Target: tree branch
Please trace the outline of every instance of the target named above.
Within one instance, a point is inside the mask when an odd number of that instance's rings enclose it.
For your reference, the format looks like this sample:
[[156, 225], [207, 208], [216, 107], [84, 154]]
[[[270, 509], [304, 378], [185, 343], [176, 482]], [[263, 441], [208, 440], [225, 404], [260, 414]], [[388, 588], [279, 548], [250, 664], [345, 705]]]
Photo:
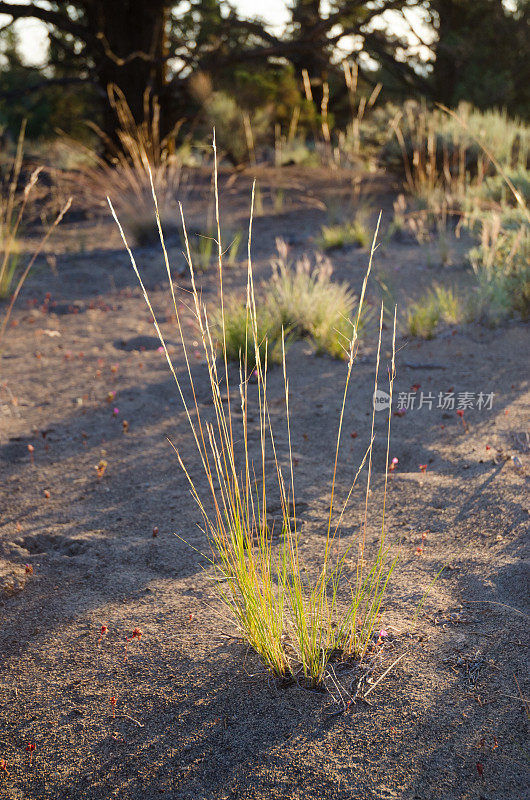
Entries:
[[13, 90], [0, 92], [0, 100], [9, 100], [13, 98], [32, 94], [42, 89], [48, 88], [52, 86], [84, 84], [91, 84], [101, 96], [106, 96], [104, 91], [98, 87], [97, 82], [91, 78], [85, 78], [65, 77], [63, 78], [52, 78], [41, 81], [33, 85], [23, 88], [19, 87]]
[[0, 14], [10, 15], [13, 19], [28, 18], [35, 18], [45, 23], [50, 24], [77, 37], [85, 41], [93, 41], [90, 31], [84, 26], [77, 23], [69, 17], [53, 10], [45, 9], [32, 3], [29, 5], [19, 5], [8, 2], [0, 2]]

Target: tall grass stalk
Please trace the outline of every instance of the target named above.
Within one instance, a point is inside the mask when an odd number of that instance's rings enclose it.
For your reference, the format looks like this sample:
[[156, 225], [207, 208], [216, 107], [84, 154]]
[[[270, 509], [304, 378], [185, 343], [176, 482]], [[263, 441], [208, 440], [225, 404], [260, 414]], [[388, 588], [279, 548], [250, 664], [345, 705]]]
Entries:
[[178, 125], [163, 138], [160, 131], [160, 108], [158, 102], [146, 92], [144, 96], [144, 121], [137, 123], [121, 91], [116, 86], [110, 85], [108, 91], [110, 104], [117, 116], [116, 143], [111, 141], [95, 124], [90, 125], [112, 156], [110, 161], [90, 148], [81, 148], [89, 162], [82, 165], [81, 171], [89, 196], [102, 202], [108, 194], [113, 201], [128, 233], [139, 244], [146, 244], [158, 240], [157, 224], [154, 218], [151, 191], [151, 181], [155, 184], [161, 218], [167, 231], [177, 232], [177, 197], [183, 192], [183, 173], [181, 160], [176, 153], [175, 138]]
[[19, 278], [7, 309], [0, 325], [0, 345], [3, 340], [12, 311], [14, 305], [22, 288], [24, 283], [36, 260], [42, 251], [49, 238], [55, 229], [60, 223], [70, 208], [73, 198], [70, 196], [52, 224], [48, 228], [34, 251], [25, 268]]
[[2, 191], [0, 198], [0, 300], [8, 297], [11, 290], [11, 286], [18, 266], [20, 257], [18, 237], [19, 231], [28, 202], [39, 177], [42, 167], [34, 169], [20, 197], [18, 193], [18, 185], [22, 166], [25, 131], [25, 120], [21, 126], [16, 149], [5, 193]]
[[[204, 482], [196, 479], [177, 446], [172, 445], [203, 519], [202, 528], [210, 544], [209, 560], [220, 597], [228, 607], [240, 631], [273, 675], [298, 679], [314, 686], [323, 680], [329, 660], [337, 655], [363, 657], [370, 645], [388, 583], [396, 562], [389, 557], [384, 520], [375, 556], [366, 560], [366, 541], [375, 415], [373, 411], [371, 441], [344, 501], [338, 505], [339, 479], [343, 477], [339, 456], [349, 388], [358, 346], [358, 328], [376, 244], [376, 229], [354, 325], [347, 344], [348, 358], [332, 473], [327, 528], [319, 568], [306, 574], [302, 559], [296, 507], [290, 413], [291, 395], [286, 363], [285, 332], [281, 337], [287, 452], [281, 451], [274, 430], [268, 388], [268, 344], [259, 340], [251, 249], [255, 189], [253, 185], [249, 230], [246, 302], [246, 334], [249, 346], [243, 350], [239, 367], [239, 387], [232, 393], [228, 364], [223, 287], [223, 251], [221, 243], [217, 178], [217, 154], [214, 135], [214, 171], [222, 343], [220, 359], [205, 308], [195, 282], [195, 275], [182, 207], [181, 214], [196, 319], [208, 372], [213, 404], [209, 418], [199, 408], [186, 341], [176, 301], [154, 184], [152, 190], [159, 232], [192, 400], [188, 403], [134, 257], [110, 199], [109, 204], [138, 279], [182, 401], [201, 464]], [[347, 543], [340, 556], [340, 533], [344, 515], [364, 463], [369, 463], [364, 525], [360, 539]], [[257, 454], [251, 444], [249, 407], [255, 408], [259, 438]], [[272, 496], [280, 497], [281, 529], [277, 531], [269, 510]], [[235, 434], [234, 404], [241, 408], [242, 433]], [[351, 575], [347, 574], [347, 562], [357, 543], [356, 565]], [[394, 320], [393, 355], [389, 378], [391, 394], [394, 377], [395, 324]], [[255, 380], [251, 382], [247, 352], [253, 347], [253, 369]], [[382, 324], [379, 333], [377, 368], [378, 371]], [[387, 440], [386, 471], [387, 475], [389, 446]], [[390, 403], [387, 438], [390, 428], [391, 407]], [[224, 381], [227, 396], [220, 390]], [[267, 466], [272, 455], [271, 474]]]

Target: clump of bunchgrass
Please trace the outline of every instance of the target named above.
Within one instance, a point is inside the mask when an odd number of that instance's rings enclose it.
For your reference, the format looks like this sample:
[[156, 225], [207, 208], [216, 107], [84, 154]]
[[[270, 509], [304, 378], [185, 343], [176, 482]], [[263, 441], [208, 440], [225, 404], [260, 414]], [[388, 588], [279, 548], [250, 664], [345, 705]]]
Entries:
[[[244, 296], [233, 295], [226, 298], [223, 312], [217, 310], [212, 314], [211, 321], [212, 332], [214, 339], [224, 347], [228, 360], [238, 362], [242, 359], [247, 365], [247, 369], [251, 370], [255, 368], [255, 359], [257, 349], [263, 361], [267, 352], [268, 363], [280, 363], [282, 358], [282, 325], [281, 318], [270, 302], [265, 301], [257, 303], [254, 328], [249, 334], [249, 322], [247, 301]], [[284, 337], [285, 347], [290, 342]]]
[[20, 129], [16, 150], [13, 160], [8, 169], [6, 178], [0, 186], [0, 299], [4, 300], [10, 295], [12, 284], [20, 262], [20, 250], [19, 233], [25, 210], [42, 168], [33, 171], [23, 191], [19, 191], [19, 182], [23, 159], [23, 150], [25, 130], [25, 122]]
[[[187, 402], [155, 314], [121, 226], [121, 232], [180, 394], [203, 469], [204, 485], [192, 477], [191, 469], [175, 446], [176, 454], [202, 515], [204, 529], [211, 547], [209, 560], [216, 579], [215, 586], [242, 634], [274, 676], [291, 676], [313, 685], [323, 682], [329, 660], [337, 654], [362, 658], [373, 640], [374, 627], [378, 624], [385, 592], [395, 564], [388, 551], [385, 522], [386, 482], [388, 471], [391, 407], [388, 416], [383, 522], [376, 552], [371, 562], [365, 551], [376, 409], [373, 405], [371, 437], [364, 458], [342, 503], [337, 501], [340, 451], [345, 410], [358, 346], [358, 328], [375, 246], [374, 236], [368, 267], [346, 349], [348, 355], [334, 460], [330, 466], [331, 476], [329, 511], [320, 564], [315, 571], [305, 571], [301, 554], [295, 494], [290, 415], [290, 394], [285, 355], [285, 335], [281, 337], [287, 452], [282, 452], [273, 430], [267, 383], [269, 350], [267, 340], [261, 343], [251, 257], [252, 212], [249, 231], [246, 307], [246, 338], [254, 345], [253, 370], [255, 381], [251, 381], [246, 347], [241, 353], [239, 386], [233, 387], [230, 380], [226, 336], [226, 308], [223, 293], [223, 263], [218, 207], [216, 203], [221, 326], [221, 357], [212, 337], [209, 319], [195, 282], [195, 273], [184, 227], [194, 307], [212, 392], [213, 412], [208, 420], [199, 407], [161, 226], [159, 230], [174, 309], [192, 391], [191, 405]], [[368, 472], [364, 519], [359, 537], [339, 548], [341, 524], [360, 472], [366, 463]], [[280, 497], [283, 536], [275, 543], [270, 512], [271, 496]], [[376, 363], [375, 391], [380, 360], [382, 311]], [[258, 439], [256, 452], [250, 425], [255, 416]], [[241, 416], [241, 430], [236, 432], [233, 405]], [[392, 399], [394, 355], [389, 372], [389, 392]], [[355, 563], [350, 575], [345, 564], [353, 556]], [[392, 349], [395, 354], [395, 323]], [[217, 199], [217, 169], [215, 183]]]
[[44, 233], [25, 266], [21, 266], [20, 244], [19, 240], [21, 223], [31, 194], [38, 180], [41, 168], [35, 169], [31, 174], [22, 192], [17, 191], [22, 167], [25, 123], [22, 123], [16, 150], [5, 189], [3, 183], [0, 188], [0, 299], [4, 300], [11, 296], [8, 306], [2, 316], [0, 324], [0, 345], [4, 337], [14, 304], [30, 271], [52, 232], [70, 208], [72, 201], [71, 196], [64, 204], [53, 222]]
[[[530, 184], [529, 159], [530, 131], [523, 121], [510, 119], [505, 112], [493, 111], [481, 112], [463, 103], [456, 112], [443, 108], [433, 111], [414, 103], [409, 103], [395, 117], [392, 127], [401, 151], [406, 186], [414, 207], [404, 216], [405, 202], [400, 203], [400, 222], [407, 225], [421, 245], [437, 234], [441, 263], [450, 263], [452, 255], [448, 236], [451, 220], [458, 219], [456, 234], [464, 226], [479, 240], [467, 255], [476, 276], [476, 289], [469, 310], [469, 316], [495, 325], [503, 319], [517, 314], [526, 319], [530, 313], [529, 241], [530, 219], [526, 198]], [[412, 325], [432, 332], [432, 309], [419, 310]]]
[[325, 250], [338, 249], [348, 246], [354, 245], [363, 248], [367, 247], [369, 243], [369, 233], [366, 224], [360, 217], [356, 217], [353, 221], [349, 221], [339, 224], [322, 226], [321, 234], [317, 241], [317, 245]]
[[481, 220], [480, 243], [469, 252], [468, 256], [477, 280], [477, 284], [471, 311], [473, 316], [493, 325], [497, 324], [503, 319], [518, 313], [524, 320], [530, 316], [530, 224], [523, 219], [518, 225], [506, 224], [499, 214], [491, 214]]
[[[188, 243], [196, 272], [203, 272], [207, 270], [211, 262], [214, 249], [214, 233], [211, 231], [203, 233], [198, 233], [190, 237]], [[182, 231], [181, 238], [183, 238]]]
[[[299, 336], [307, 336], [314, 342], [319, 352], [326, 352], [335, 357], [345, 357], [345, 343], [350, 339], [354, 312], [357, 310], [357, 299], [347, 284], [333, 281], [331, 261], [317, 254], [314, 268], [306, 255], [293, 266], [288, 259], [288, 250], [284, 241], [277, 240], [278, 257], [273, 261], [273, 274], [269, 283], [267, 295], [272, 306], [277, 309], [283, 327], [292, 334]], [[365, 322], [365, 314], [359, 317], [358, 335]]]
[[89, 162], [81, 167], [81, 172], [84, 177], [85, 187], [91, 197], [102, 201], [109, 195], [118, 212], [128, 235], [139, 245], [145, 245], [158, 240], [158, 229], [152, 206], [151, 177], [155, 186], [159, 204], [159, 212], [167, 234], [176, 234], [178, 230], [178, 202], [183, 190], [183, 177], [181, 160], [175, 153], [174, 130], [163, 138], [160, 133], [160, 110], [156, 99], [145, 98], [145, 120], [137, 124], [124, 97], [117, 87], [109, 87], [109, 99], [119, 121], [116, 130], [117, 144], [109, 141], [103, 132], [93, 125], [112, 157], [106, 158], [85, 147]]
[[429, 339], [433, 337], [439, 324], [455, 325], [461, 322], [464, 314], [462, 304], [453, 289], [436, 285], [408, 309], [407, 318], [407, 325], [409, 333], [413, 336]]
[[[307, 338], [312, 341], [318, 353], [327, 353], [337, 358], [347, 357], [347, 343], [350, 339], [354, 316], [357, 309], [357, 299], [347, 284], [332, 281], [332, 267], [329, 260], [318, 254], [314, 266], [306, 255], [293, 264], [288, 260], [288, 247], [283, 240], [277, 239], [278, 256], [274, 259], [272, 276], [257, 289], [258, 299], [256, 317], [257, 346], [263, 351], [264, 342], [268, 343], [268, 363], [278, 363], [282, 360], [280, 344], [283, 330], [287, 346], [296, 338]], [[219, 342], [226, 341], [228, 359], [238, 361], [241, 353], [246, 353], [247, 363], [253, 363], [254, 343], [248, 334], [248, 298], [236, 295], [226, 298], [223, 316], [218, 309], [212, 316], [212, 330], [214, 338]], [[366, 311], [359, 317], [358, 330], [359, 336], [369, 315]]]
[[4, 338], [13, 307], [18, 297], [24, 283], [35, 262], [42, 251], [52, 233], [62, 220], [70, 208], [72, 201], [72, 197], [70, 197], [63, 206], [55, 219], [44, 233], [39, 242], [21, 273], [17, 281], [9, 303], [1, 321], [0, 328], [0, 346]]

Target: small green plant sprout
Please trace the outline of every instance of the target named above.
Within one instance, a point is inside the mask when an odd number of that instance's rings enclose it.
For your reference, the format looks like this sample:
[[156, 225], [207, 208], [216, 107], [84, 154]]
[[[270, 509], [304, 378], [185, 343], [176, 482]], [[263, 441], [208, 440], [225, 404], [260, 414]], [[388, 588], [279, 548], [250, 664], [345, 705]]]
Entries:
[[255, 187], [254, 194], [255, 210], [254, 217], [260, 217], [264, 216], [265, 212], [263, 198], [263, 194], [259, 186], [257, 184]]
[[227, 249], [227, 264], [230, 266], [234, 266], [236, 263], [243, 236], [243, 230], [238, 230], [230, 235], [230, 242]]
[[273, 209], [275, 214], [280, 214], [282, 211], [284, 206], [285, 194], [283, 189], [277, 189], [273, 194]]
[[[322, 684], [331, 658], [364, 658], [380, 626], [383, 601], [396, 562], [388, 547], [385, 510], [389, 460], [389, 437], [394, 376], [395, 318], [389, 379], [390, 404], [386, 432], [386, 460], [381, 529], [375, 548], [367, 546], [376, 406], [373, 402], [370, 439], [356, 475], [343, 476], [340, 455], [348, 395], [359, 345], [358, 331], [375, 248], [377, 227], [362, 288], [345, 346], [347, 357], [333, 461], [325, 471], [329, 474], [329, 504], [319, 565], [311, 569], [304, 564], [297, 513], [290, 414], [291, 393], [286, 364], [285, 332], [280, 337], [286, 440], [281, 444], [273, 425], [267, 375], [269, 360], [268, 338], [261, 342], [251, 254], [253, 210], [253, 195], [249, 225], [246, 306], [246, 338], [255, 351], [249, 365], [249, 346], [241, 349], [238, 386], [229, 379], [226, 310], [223, 289], [223, 267], [217, 184], [217, 154], [214, 136], [214, 164], [221, 327], [219, 357], [208, 316], [196, 285], [192, 256], [183, 224], [196, 318], [209, 377], [213, 409], [207, 420], [197, 400], [189, 350], [184, 333], [161, 225], [159, 231], [173, 306], [192, 394], [190, 403], [174, 366], [154, 310], [134, 258], [112, 205], [111, 210], [120, 230], [180, 396], [202, 468], [202, 480], [192, 477], [193, 465], [186, 462], [176, 444], [173, 449], [202, 516], [202, 527], [209, 545], [208, 560], [215, 587], [243, 637], [273, 676], [294, 678], [306, 686]], [[341, 539], [342, 524], [361, 471], [366, 466], [367, 482], [362, 529], [352, 540]], [[275, 537], [271, 511], [272, 496], [280, 497], [282, 536]], [[374, 391], [378, 388], [383, 312], [381, 308]], [[344, 477], [349, 489], [339, 498]], [[153, 184], [153, 203], [158, 207]]]
[[408, 332], [413, 336], [429, 339], [433, 337], [439, 324], [456, 325], [462, 321], [464, 314], [461, 301], [452, 289], [436, 285], [419, 300], [409, 307], [407, 314], [407, 324]]
[[[189, 245], [197, 272], [203, 272], [207, 271], [211, 263], [214, 249], [215, 235], [213, 231], [209, 230], [203, 233], [199, 232], [189, 238]], [[181, 231], [181, 241], [184, 250], [185, 248], [184, 237]]]

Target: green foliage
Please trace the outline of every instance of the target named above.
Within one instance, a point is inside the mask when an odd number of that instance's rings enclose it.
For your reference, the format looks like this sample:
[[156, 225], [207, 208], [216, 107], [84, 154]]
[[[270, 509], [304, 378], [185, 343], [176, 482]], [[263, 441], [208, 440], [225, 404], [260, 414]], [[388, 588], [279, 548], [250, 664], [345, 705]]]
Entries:
[[407, 324], [409, 333], [413, 336], [429, 339], [433, 338], [437, 328], [440, 323], [455, 325], [463, 320], [463, 311], [461, 302], [453, 290], [436, 285], [418, 301], [409, 308], [407, 314]]
[[303, 165], [309, 167], [319, 165], [321, 160], [318, 153], [312, 148], [301, 138], [297, 138], [281, 144], [279, 151], [279, 157], [278, 162], [281, 166], [294, 164], [295, 165]]
[[[287, 336], [287, 345], [296, 337], [308, 337], [315, 345], [318, 352], [325, 352], [337, 358], [343, 358], [345, 354], [345, 344], [352, 336], [353, 316], [356, 306], [356, 298], [346, 285], [336, 283], [331, 280], [332, 269], [329, 261], [319, 257], [314, 267], [306, 256], [298, 261], [294, 267], [287, 261], [287, 249], [284, 241], [278, 240], [279, 257], [273, 262], [273, 276], [260, 287], [256, 318], [257, 344], [262, 354], [264, 345], [268, 341], [268, 357], [270, 362], [278, 362], [281, 358], [282, 328]], [[227, 352], [229, 359], [238, 361], [246, 352], [249, 365], [253, 363], [252, 351], [256, 342], [248, 334], [248, 316], [246, 310], [246, 298], [229, 297], [225, 309], [225, 334], [227, 338]], [[214, 316], [214, 330], [216, 338], [220, 340], [222, 319], [219, 311]], [[359, 334], [368, 317], [363, 314], [359, 326]]]
[[526, 219], [515, 225], [498, 214], [491, 214], [480, 220], [480, 243], [469, 252], [469, 259], [477, 278], [477, 288], [473, 302], [473, 314], [491, 324], [498, 324], [503, 318], [517, 314], [527, 320], [530, 316], [530, 225]]
[[[246, 302], [237, 307], [238, 328], [243, 328], [244, 340], [254, 342], [254, 357], [243, 366], [252, 364], [255, 380], [251, 382], [245, 369], [241, 369], [239, 386], [230, 388], [227, 345], [232, 339], [227, 328], [235, 317], [221, 295], [221, 314], [218, 333], [222, 358], [217, 360], [210, 336], [211, 326], [194, 281], [192, 297], [210, 383], [214, 422], [202, 419], [200, 404], [188, 406], [144, 284], [140, 284], [182, 399], [209, 490], [206, 501], [177, 449], [176, 454], [198, 506], [210, 551], [208, 558], [217, 591], [242, 635], [273, 676], [294, 678], [314, 687], [323, 682], [330, 661], [337, 656], [362, 659], [374, 641], [373, 632], [380, 619], [382, 603], [397, 560], [389, 555], [384, 517], [374, 551], [365, 550], [371, 475], [368, 471], [364, 525], [356, 538], [344, 546], [340, 537], [343, 517], [360, 472], [373, 446], [373, 438], [364, 459], [343, 501], [336, 500], [340, 485], [338, 469], [342, 427], [357, 346], [357, 328], [351, 327], [351, 337], [345, 343], [348, 363], [339, 416], [336, 454], [332, 471], [329, 509], [320, 562], [310, 570], [302, 564], [299, 543], [299, 527], [296, 510], [289, 404], [290, 396], [283, 340], [281, 350], [284, 379], [284, 404], [289, 442], [287, 449], [273, 436], [267, 378], [268, 359], [264, 354], [257, 308], [261, 308], [254, 295], [251, 263], [249, 259]], [[286, 291], [289, 301], [296, 285], [299, 296], [312, 295], [326, 284], [319, 271], [300, 270], [300, 287], [296, 276], [283, 276], [284, 255], [280, 254], [276, 277], [279, 298]], [[270, 516], [271, 495], [280, 498], [281, 515], [279, 525]], [[393, 339], [389, 392], [393, 392], [395, 343]], [[231, 396], [237, 400], [237, 419], [232, 409]], [[132, 265], [139, 279], [139, 271], [129, 249]], [[221, 394], [221, 376], [225, 381], [226, 397]], [[187, 369], [195, 398], [192, 369]], [[389, 444], [387, 440], [386, 471], [388, 475]], [[270, 455], [273, 460], [272, 478], [268, 466]], [[185, 336], [181, 338], [188, 365]], [[366, 279], [371, 269], [372, 249]], [[356, 563], [348, 570], [352, 557]]]
[[[93, 89], [85, 86], [51, 85], [36, 92], [27, 92], [28, 88], [41, 82], [42, 79], [34, 69], [25, 66], [19, 52], [19, 40], [14, 30], [7, 30], [2, 34], [1, 49], [0, 83], [5, 97], [0, 97], [0, 128], [7, 132], [12, 139], [16, 138], [23, 120], [27, 120], [26, 129], [26, 141], [48, 140], [57, 136], [57, 128], [83, 142], [91, 139], [91, 135], [86, 125], [86, 119], [98, 119]], [[61, 72], [56, 70], [55, 77], [62, 77]]]
[[[449, 218], [456, 217], [479, 241], [467, 255], [478, 280], [469, 314], [495, 325], [505, 317], [517, 314], [527, 319], [529, 313], [529, 235], [530, 217], [527, 204], [530, 188], [530, 129], [522, 121], [510, 119], [506, 113], [489, 110], [481, 112], [463, 103], [454, 115], [433, 111], [414, 103], [405, 105], [403, 118], [395, 125], [396, 141], [413, 206], [407, 213], [407, 201], [401, 196], [395, 204], [396, 229], [406, 226], [421, 244], [430, 238], [433, 228], [437, 233], [442, 260], [451, 260], [447, 232]], [[429, 303], [412, 311], [409, 327], [421, 335], [431, 335], [438, 321], [434, 304]]]
[[210, 231], [189, 236], [189, 245], [191, 256], [193, 260], [194, 266], [197, 272], [203, 272], [207, 270], [211, 263], [212, 255], [214, 251], [215, 235], [215, 231]]
[[17, 146], [13, 158], [8, 160], [7, 165], [1, 163], [0, 168], [0, 300], [4, 300], [10, 296], [14, 279], [20, 262], [20, 241], [21, 227], [25, 211], [30, 197], [38, 180], [40, 169], [35, 170], [21, 192], [19, 184], [22, 167], [25, 124], [23, 123], [20, 129]]
[[[280, 363], [282, 356], [282, 320], [269, 303], [259, 301], [256, 310], [254, 327], [250, 326], [246, 297], [229, 296], [225, 302], [224, 317], [224, 331], [227, 358], [233, 362], [246, 364], [249, 373], [255, 369], [257, 351], [264, 364], [266, 354], [269, 363]], [[214, 336], [222, 344], [223, 330], [223, 319], [220, 311], [216, 311], [212, 316], [212, 325]], [[286, 346], [291, 342], [288, 338]]]
[[528, 53], [528, 14], [530, 7], [528, 0], [518, 0], [515, 4], [494, 0], [431, 0], [431, 5], [437, 16], [437, 40], [434, 45], [435, 57], [431, 79], [435, 99], [453, 108], [462, 100], [469, 101], [479, 108], [505, 107], [513, 114], [519, 114], [527, 118], [530, 113], [530, 77]]
[[323, 226], [321, 230], [321, 235], [317, 242], [317, 246], [327, 250], [341, 248], [350, 245], [355, 245], [362, 248], [367, 247], [369, 243], [369, 233], [366, 224], [359, 216], [353, 222], [349, 222], [328, 226]]

